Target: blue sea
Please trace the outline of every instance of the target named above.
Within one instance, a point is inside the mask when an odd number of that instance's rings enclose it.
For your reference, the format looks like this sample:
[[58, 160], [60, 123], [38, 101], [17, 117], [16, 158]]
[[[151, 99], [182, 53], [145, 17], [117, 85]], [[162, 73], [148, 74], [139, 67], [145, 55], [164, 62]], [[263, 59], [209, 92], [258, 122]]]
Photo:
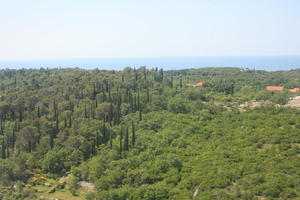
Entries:
[[42, 60], [29, 60], [7, 61], [0, 61], [0, 69], [11, 68], [15, 69], [26, 68], [71, 68], [75, 67], [87, 69], [93, 69], [97, 68], [101, 69], [120, 70], [128, 66], [137, 68], [141, 66], [145, 66], [149, 68], [162, 68], [166, 70], [177, 69], [195, 68], [212, 67], [238, 67], [259, 70], [273, 71], [282, 70], [287, 70], [300, 68], [300, 56], [226, 56], [222, 57], [169, 57], [125, 58], [103, 58], [81, 59], [64, 59]]

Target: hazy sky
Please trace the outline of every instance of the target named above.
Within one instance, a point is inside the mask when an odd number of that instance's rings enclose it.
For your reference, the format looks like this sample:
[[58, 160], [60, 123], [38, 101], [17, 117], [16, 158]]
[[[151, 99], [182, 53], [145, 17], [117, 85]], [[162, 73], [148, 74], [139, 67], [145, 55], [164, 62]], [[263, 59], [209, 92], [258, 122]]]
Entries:
[[144, 57], [167, 56], [221, 56], [300, 55], [300, 0], [146, 0], [28, 0], [0, 0], [0, 60], [29, 59], [86, 58], [117, 57]]

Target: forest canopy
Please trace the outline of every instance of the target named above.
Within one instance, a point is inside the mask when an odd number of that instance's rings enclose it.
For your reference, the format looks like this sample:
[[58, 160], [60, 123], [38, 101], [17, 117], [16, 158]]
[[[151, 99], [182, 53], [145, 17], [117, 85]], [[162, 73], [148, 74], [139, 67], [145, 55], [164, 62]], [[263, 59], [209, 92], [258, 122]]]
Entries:
[[[128, 67], [122, 71], [70, 69], [40, 69], [0, 70], [0, 199], [43, 199], [40, 185], [48, 184], [47, 178], [57, 181], [64, 177], [69, 180], [61, 187], [55, 187], [52, 193], [59, 191], [68, 191], [75, 197], [82, 199], [132, 200], [197, 199], [300, 199], [300, 110], [287, 106], [291, 97], [300, 96], [300, 93], [291, 93], [289, 89], [300, 87], [300, 69], [295, 70], [271, 72], [236, 68], [207, 68], [165, 71], [161, 69], [150, 69], [143, 66], [137, 69]], [[92, 184], [94, 188], [83, 194], [79, 193], [80, 182]], [[284, 91], [267, 91], [265, 86], [284, 86]], [[193, 88], [193, 84], [200, 82], [201, 86]]]

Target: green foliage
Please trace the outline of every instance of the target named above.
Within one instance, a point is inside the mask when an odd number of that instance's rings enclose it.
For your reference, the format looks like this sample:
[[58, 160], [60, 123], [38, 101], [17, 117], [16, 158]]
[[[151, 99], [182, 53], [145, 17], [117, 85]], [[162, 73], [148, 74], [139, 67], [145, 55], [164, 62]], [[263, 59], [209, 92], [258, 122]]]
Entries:
[[79, 150], [68, 147], [69, 148], [59, 148], [57, 147], [53, 149], [47, 152], [47, 153], [44, 157], [42, 165], [42, 169], [46, 172], [48, 172], [56, 174], [62, 174], [70, 170], [71, 166], [77, 165], [83, 160], [83, 156], [81, 152]]
[[[287, 88], [299, 87], [300, 70], [273, 72], [245, 70], [234, 68], [209, 68], [167, 71], [142, 67], [138, 69], [126, 68], [122, 71], [112, 71], [69, 69], [52, 69], [0, 70], [0, 199], [6, 199], [10, 196], [16, 199], [36, 198], [35, 191], [24, 185], [33, 175], [34, 169], [39, 168], [55, 177], [71, 172], [72, 179], [68, 183], [69, 190], [76, 196], [78, 187], [78, 181], [92, 181], [97, 188], [87, 195], [87, 199], [122, 199], [126, 200], [145, 199], [273, 199], [296, 199], [300, 197], [299, 157], [300, 129], [299, 110], [283, 106], [293, 94], [286, 91], [272, 92], [264, 90], [267, 85], [281, 85]], [[203, 87], [190, 88], [186, 85], [201, 81], [205, 83]]]
[[78, 195], [77, 193], [79, 186], [78, 184], [79, 178], [74, 176], [71, 176], [68, 181], [68, 187], [70, 191], [73, 196], [77, 196]]

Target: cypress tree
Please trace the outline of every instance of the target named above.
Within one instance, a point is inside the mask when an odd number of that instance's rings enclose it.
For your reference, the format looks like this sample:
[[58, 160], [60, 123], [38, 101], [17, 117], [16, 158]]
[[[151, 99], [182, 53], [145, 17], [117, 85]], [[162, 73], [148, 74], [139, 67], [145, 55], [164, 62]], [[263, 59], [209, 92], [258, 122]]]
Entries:
[[135, 83], [138, 79], [138, 74], [136, 69], [134, 69], [135, 75]]
[[137, 102], [136, 95], [135, 93], [134, 100], [134, 112], [138, 111], [137, 110]]
[[54, 98], [53, 103], [53, 113], [54, 111], [53, 115], [54, 113], [54, 118], [57, 117], [56, 114], [57, 110], [56, 101]]
[[28, 143], [28, 152], [30, 153], [32, 150], [32, 139], [30, 135]]
[[54, 132], [51, 132], [50, 137], [50, 145], [52, 149], [54, 145]]
[[85, 106], [85, 111], [84, 112], [85, 118], [88, 118], [86, 105]]
[[0, 135], [4, 135], [4, 131], [3, 124], [4, 124], [3, 120], [0, 120]]
[[142, 112], [143, 111], [139, 110], [139, 119], [141, 122], [142, 118]]
[[163, 71], [162, 67], [159, 71], [159, 82], [163, 82], [163, 77], [164, 79], [163, 75]]
[[40, 112], [40, 108], [39, 104], [37, 108], [37, 113], [39, 119], [41, 116]]
[[10, 156], [10, 154], [8, 142], [7, 141], [6, 150], [6, 157], [9, 158]]
[[73, 114], [74, 110], [74, 103], [70, 101], [69, 102], [69, 106]]
[[129, 97], [128, 98], [130, 106], [131, 113], [132, 112], [134, 112], [134, 106], [133, 97], [131, 92], [129, 92]]
[[0, 135], [4, 135], [5, 125], [5, 123], [3, 119], [1, 120], [0, 118]]
[[129, 150], [129, 134], [128, 127], [127, 125], [126, 129], [124, 141], [124, 150], [127, 151]]
[[23, 108], [21, 106], [19, 113], [19, 121], [22, 122], [23, 120]]
[[123, 146], [123, 128], [121, 125], [120, 134], [119, 148], [119, 154], [121, 155], [122, 154]]
[[96, 90], [96, 86], [94, 82], [93, 86], [93, 90], [92, 99], [95, 100], [96, 98], [97, 93]]
[[14, 150], [16, 138], [15, 132], [16, 130], [14, 126], [12, 133], [11, 145]]
[[103, 93], [103, 102], [107, 101], [107, 99], [105, 91], [101, 92]]
[[90, 110], [92, 111], [90, 111], [92, 119], [95, 119], [95, 111], [93, 103], [90, 104]]
[[138, 101], [137, 105], [138, 103], [137, 108], [139, 110], [141, 110], [140, 99], [140, 95], [138, 91]]
[[97, 130], [96, 135], [96, 146], [99, 146], [100, 144], [99, 132]]
[[103, 139], [104, 141], [102, 142], [106, 143], [108, 138], [106, 131], [106, 126], [104, 122], [102, 129], [103, 135]]
[[109, 85], [108, 81], [105, 81], [106, 85], [106, 91], [108, 94], [109, 90]]
[[97, 143], [96, 138], [93, 140], [92, 155], [96, 155], [97, 144], [95, 143]]
[[116, 124], [117, 126], [119, 117], [118, 107], [116, 111], [115, 110], [114, 119], [113, 121], [115, 126]]
[[57, 116], [56, 120], [55, 129], [55, 133], [58, 134], [59, 130], [59, 120]]
[[132, 136], [131, 143], [133, 147], [135, 145], [136, 137], [135, 132], [135, 128], [134, 121], [132, 121]]
[[1, 152], [1, 158], [4, 159], [6, 158], [6, 146], [4, 140], [5, 139], [2, 139]]
[[112, 132], [110, 131], [108, 131], [109, 135], [109, 141], [110, 149], [114, 148], [113, 147], [113, 141], [111, 140], [113, 140], [112, 136]]
[[109, 102], [112, 102], [111, 91], [109, 87], [108, 94], [109, 98]]
[[147, 86], [146, 95], [147, 99], [147, 103], [151, 102], [150, 101], [150, 92], [148, 87]]
[[114, 119], [113, 106], [111, 102], [110, 104], [110, 116], [109, 114], [110, 118], [110, 123], [112, 123], [113, 117]]
[[182, 78], [180, 78], [180, 87], [181, 89], [183, 85], [182, 84]]

